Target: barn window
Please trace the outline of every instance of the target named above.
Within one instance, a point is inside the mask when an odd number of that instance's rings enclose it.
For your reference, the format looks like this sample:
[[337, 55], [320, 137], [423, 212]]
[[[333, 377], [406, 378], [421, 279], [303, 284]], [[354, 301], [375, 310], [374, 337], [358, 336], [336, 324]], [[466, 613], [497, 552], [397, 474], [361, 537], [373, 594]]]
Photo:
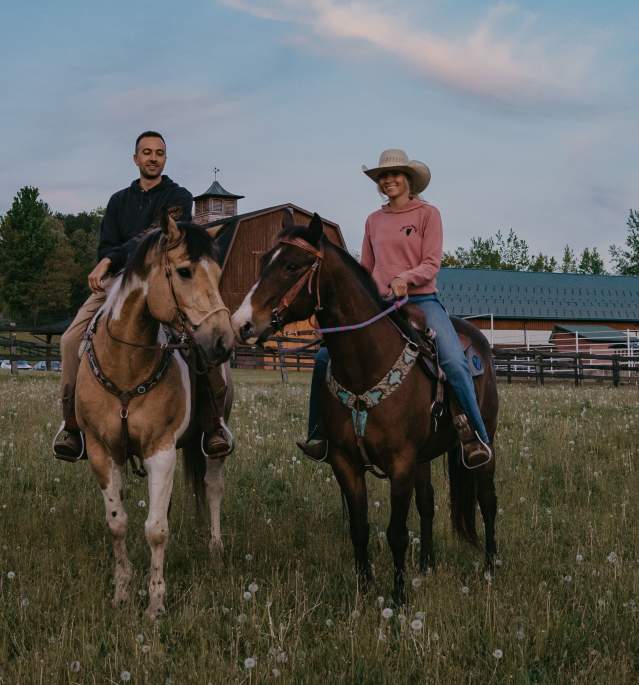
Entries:
[[215, 199], [213, 198], [209, 200], [209, 207], [210, 211], [212, 211], [216, 213], [222, 213], [222, 200], [220, 199]]
[[232, 215], [236, 213], [236, 205], [235, 201], [231, 200], [226, 200], [223, 202], [224, 214], [231, 215]]

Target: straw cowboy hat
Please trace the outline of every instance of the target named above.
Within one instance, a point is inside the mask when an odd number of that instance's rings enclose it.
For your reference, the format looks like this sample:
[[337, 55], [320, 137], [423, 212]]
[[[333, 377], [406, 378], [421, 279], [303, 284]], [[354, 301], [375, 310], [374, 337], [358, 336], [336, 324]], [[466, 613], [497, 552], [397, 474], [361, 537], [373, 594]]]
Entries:
[[409, 160], [408, 156], [404, 150], [398, 149], [387, 149], [381, 153], [377, 167], [369, 169], [363, 164], [361, 170], [377, 184], [380, 173], [392, 170], [402, 172], [408, 176], [411, 181], [411, 189], [413, 193], [418, 194], [422, 192], [428, 185], [431, 179], [431, 174], [429, 168], [422, 162], [415, 160]]

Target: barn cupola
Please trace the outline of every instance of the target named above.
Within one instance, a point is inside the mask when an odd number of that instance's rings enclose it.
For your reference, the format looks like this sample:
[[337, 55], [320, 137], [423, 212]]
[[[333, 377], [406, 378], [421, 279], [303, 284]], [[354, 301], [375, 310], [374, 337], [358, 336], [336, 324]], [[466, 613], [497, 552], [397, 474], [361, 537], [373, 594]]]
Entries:
[[233, 194], [224, 189], [217, 179], [217, 174], [220, 169], [214, 168], [214, 180], [208, 189], [203, 193], [194, 198], [195, 208], [194, 219], [196, 223], [202, 224], [233, 216], [237, 214], [237, 201], [245, 196]]

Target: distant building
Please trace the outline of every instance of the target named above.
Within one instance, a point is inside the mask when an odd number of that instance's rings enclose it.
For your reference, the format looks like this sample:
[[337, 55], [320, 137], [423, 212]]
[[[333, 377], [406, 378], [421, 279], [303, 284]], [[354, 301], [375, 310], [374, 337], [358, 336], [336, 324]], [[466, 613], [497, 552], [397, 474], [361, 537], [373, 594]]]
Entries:
[[[451, 314], [471, 318], [495, 346], [508, 347], [525, 347], [541, 345], [559, 346], [562, 339], [569, 341], [572, 349], [581, 342], [595, 345], [595, 331], [601, 331], [598, 345], [617, 345], [624, 340], [630, 347], [639, 328], [639, 278], [630, 276], [610, 276], [537, 272], [523, 272], [483, 269], [464, 269], [442, 268], [438, 277], [438, 285], [441, 300]], [[622, 332], [614, 334], [611, 330]]]
[[238, 214], [238, 200], [244, 198], [244, 196], [231, 193], [224, 189], [215, 178], [208, 189], [203, 193], [194, 198], [195, 209], [194, 212], [194, 221], [200, 224], [209, 223]]

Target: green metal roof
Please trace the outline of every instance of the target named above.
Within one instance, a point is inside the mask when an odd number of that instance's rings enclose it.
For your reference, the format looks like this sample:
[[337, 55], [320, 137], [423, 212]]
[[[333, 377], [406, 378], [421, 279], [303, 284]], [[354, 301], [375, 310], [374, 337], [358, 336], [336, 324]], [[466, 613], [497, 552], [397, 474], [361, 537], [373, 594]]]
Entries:
[[[593, 343], [617, 343], [626, 344], [628, 341], [628, 332], [603, 325], [593, 325], [581, 324], [579, 325], [555, 325], [553, 329], [551, 338], [556, 335], [567, 334], [578, 335], [579, 338]], [[636, 336], [630, 336], [630, 343], [637, 343], [639, 340]]]
[[627, 276], [599, 276], [576, 274], [507, 271], [503, 270], [441, 268], [437, 281], [440, 297], [450, 313], [459, 316], [492, 315], [498, 319], [522, 319], [639, 322], [639, 277]]
[[195, 200], [206, 197], [222, 198], [231, 199], [243, 199], [245, 196], [237, 195], [233, 194], [224, 189], [218, 181], [214, 180], [210, 187], [203, 193], [194, 198]]

